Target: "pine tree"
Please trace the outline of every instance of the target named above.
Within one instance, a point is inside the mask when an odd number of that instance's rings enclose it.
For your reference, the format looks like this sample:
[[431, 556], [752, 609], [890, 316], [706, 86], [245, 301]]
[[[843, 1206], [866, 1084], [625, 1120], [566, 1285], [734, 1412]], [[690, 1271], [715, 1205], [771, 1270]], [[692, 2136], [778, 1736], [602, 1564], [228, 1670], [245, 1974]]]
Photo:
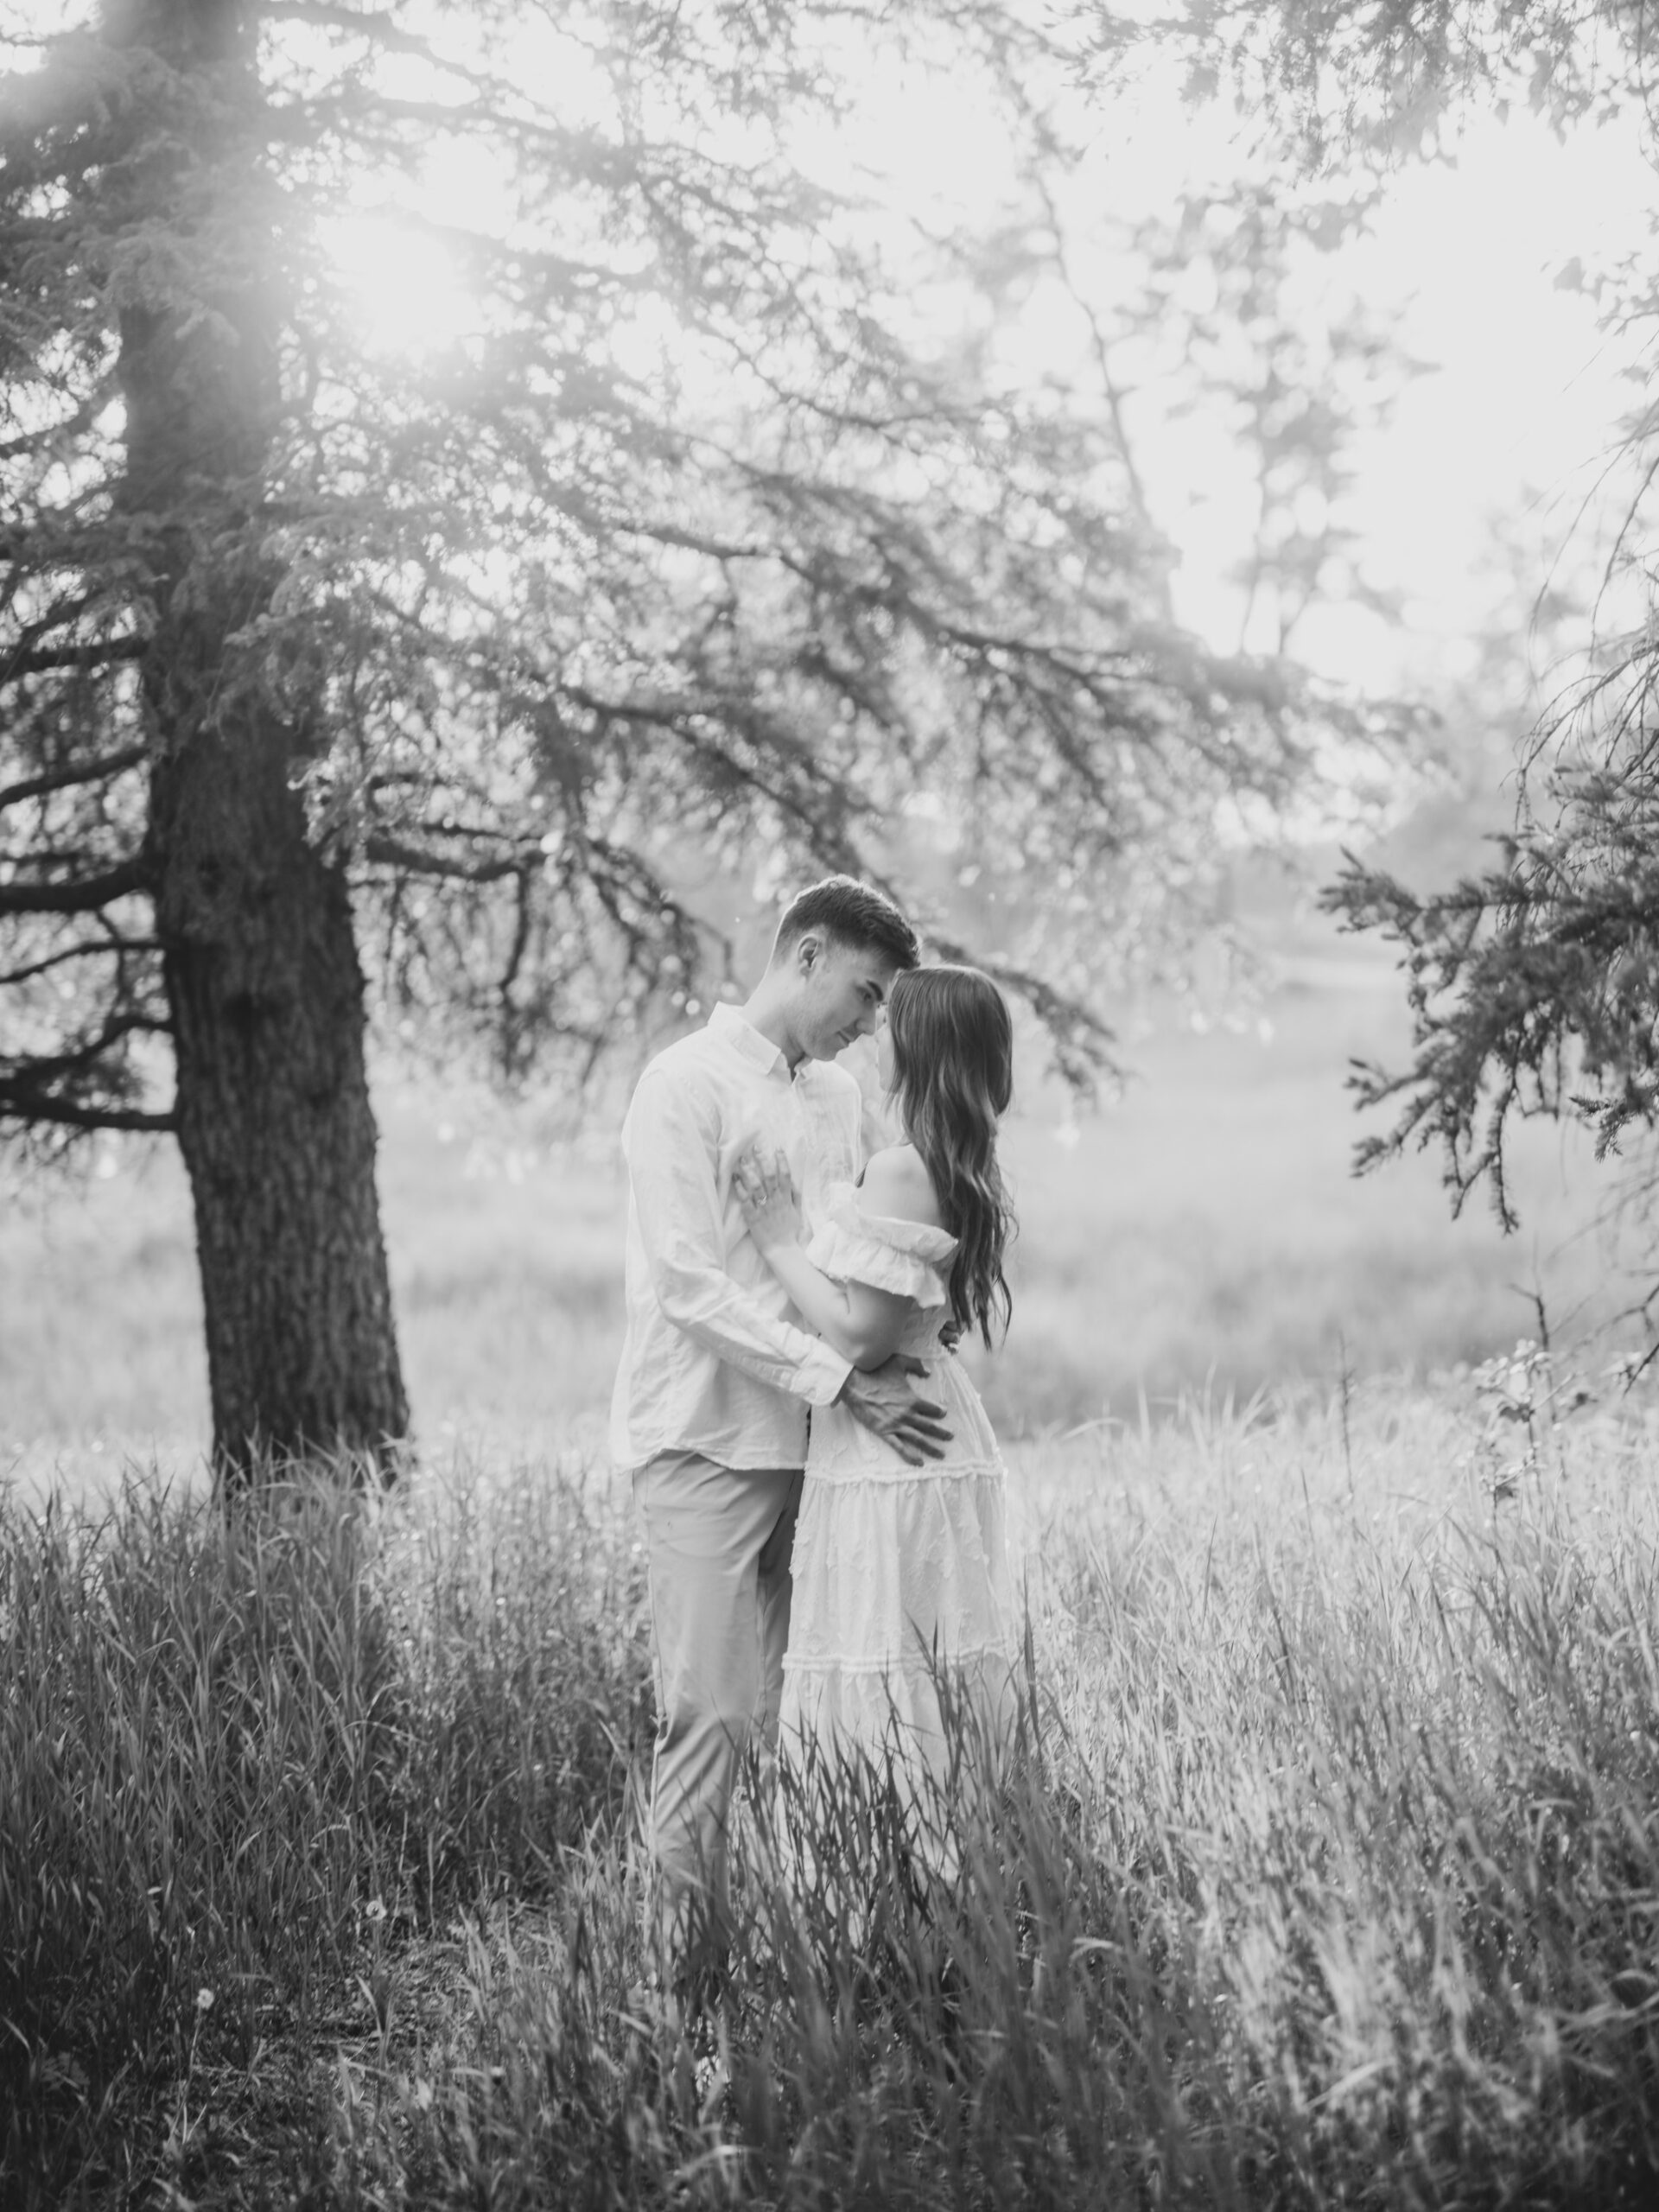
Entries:
[[[1504, 1229], [1519, 1225], [1505, 1171], [1505, 1137], [1512, 1116], [1580, 1116], [1598, 1130], [1598, 1158], [1617, 1151], [1625, 1133], [1659, 1122], [1659, 762], [1650, 717], [1651, 650], [1644, 639], [1635, 645], [1624, 672], [1637, 687], [1607, 734], [1547, 728], [1541, 738], [1552, 758], [1523, 785], [1518, 822], [1501, 844], [1501, 863], [1437, 893], [1422, 893], [1353, 857], [1321, 902], [1351, 930], [1376, 930], [1401, 945], [1414, 1027], [1412, 1063], [1403, 1072], [1362, 1063], [1352, 1077], [1361, 1106], [1397, 1103], [1393, 1127], [1360, 1145], [1357, 1165], [1365, 1170], [1411, 1147], [1439, 1142], [1455, 1211], [1484, 1180]], [[1580, 701], [1571, 712], [1574, 723], [1592, 709]]]
[[[916, 260], [890, 264], [866, 219], [807, 176], [794, 150], [803, 117], [834, 115], [845, 69], [868, 64], [868, 35], [811, 0], [707, 11], [594, 0], [553, 13], [500, 0], [448, 8], [321, 0], [107, 0], [10, 79], [0, 129], [4, 628], [0, 633], [0, 1122], [40, 1154], [111, 1128], [176, 1137], [196, 1212], [216, 1454], [229, 1471], [317, 1444], [384, 1454], [407, 1426], [376, 1192], [365, 1039], [377, 1009], [441, 1057], [480, 1039], [505, 1074], [583, 1066], [659, 992], [684, 997], [711, 949], [674, 875], [677, 852], [880, 873], [885, 823], [916, 792], [993, 831], [1092, 943], [1198, 879], [1220, 795], [1282, 796], [1307, 767], [1309, 721], [1295, 687], [1241, 660], [1214, 661], [1170, 625], [1111, 438], [916, 336]], [[446, 253], [476, 303], [467, 328], [397, 353], [365, 333], [329, 240], [372, 197]], [[1055, 63], [1019, 7], [927, 0], [892, 35], [939, 46], [1007, 89], [1011, 130]], [[1105, 1033], [1056, 966], [1013, 965], [1077, 1072]], [[434, 208], [432, 179], [463, 154], [484, 181], [471, 200]]]

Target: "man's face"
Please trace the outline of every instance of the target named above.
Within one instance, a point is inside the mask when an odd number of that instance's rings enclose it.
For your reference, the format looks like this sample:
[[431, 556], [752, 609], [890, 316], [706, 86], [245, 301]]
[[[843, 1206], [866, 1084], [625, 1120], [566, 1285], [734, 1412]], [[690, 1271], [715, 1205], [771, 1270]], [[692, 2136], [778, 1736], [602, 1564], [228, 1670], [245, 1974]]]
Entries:
[[885, 956], [873, 948], [849, 946], [814, 932], [804, 937], [797, 950], [799, 993], [796, 1033], [807, 1058], [831, 1059], [859, 1037], [874, 1033], [896, 969]]

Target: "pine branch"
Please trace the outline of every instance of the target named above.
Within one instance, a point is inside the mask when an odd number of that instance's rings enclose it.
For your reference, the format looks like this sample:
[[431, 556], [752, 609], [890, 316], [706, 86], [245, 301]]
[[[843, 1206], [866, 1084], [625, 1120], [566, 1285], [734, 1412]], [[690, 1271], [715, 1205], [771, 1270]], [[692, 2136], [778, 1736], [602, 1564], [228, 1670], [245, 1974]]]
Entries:
[[0, 787], [0, 812], [15, 804], [67, 788], [107, 779], [143, 762], [148, 750], [143, 744], [127, 747], [111, 755], [53, 771]]
[[543, 857], [538, 845], [527, 846], [514, 856], [471, 861], [429, 852], [380, 832], [366, 836], [362, 846], [363, 857], [372, 862], [397, 868], [412, 873], [474, 884], [486, 884], [524, 874], [539, 865]]
[[109, 1014], [98, 1034], [84, 1039], [71, 1051], [61, 1054], [30, 1056], [13, 1064], [11, 1073], [0, 1080], [35, 1084], [86, 1070], [104, 1054], [129, 1037], [138, 1035], [171, 1035], [171, 1024], [165, 1017], [135, 1008]]
[[136, 855], [100, 875], [75, 882], [30, 884], [0, 883], [0, 915], [90, 912], [118, 898], [150, 888], [149, 868], [143, 856]]
[[79, 645], [43, 649], [16, 654], [0, 666], [0, 687], [5, 687], [34, 676], [60, 669], [96, 667], [137, 660], [143, 657], [150, 641], [142, 637], [124, 637]]
[[368, 40], [388, 51], [435, 60], [429, 41], [401, 28], [391, 13], [326, 4], [324, 0], [262, 0], [259, 14], [265, 22], [294, 22], [324, 29], [339, 29]]
[[101, 378], [72, 413], [60, 420], [0, 442], [0, 462], [44, 450], [87, 428], [118, 387], [114, 377]]
[[0, 974], [0, 988], [15, 987], [81, 957], [99, 957], [119, 959], [129, 954], [157, 953], [163, 949], [159, 940], [145, 938], [124, 938], [112, 931], [105, 938], [77, 943], [27, 964]]
[[10, 1120], [28, 1125], [45, 1122], [90, 1131], [104, 1130], [176, 1135], [179, 1124], [175, 1109], [158, 1113], [137, 1109], [94, 1106], [37, 1090], [22, 1080], [0, 1078], [0, 1122]]

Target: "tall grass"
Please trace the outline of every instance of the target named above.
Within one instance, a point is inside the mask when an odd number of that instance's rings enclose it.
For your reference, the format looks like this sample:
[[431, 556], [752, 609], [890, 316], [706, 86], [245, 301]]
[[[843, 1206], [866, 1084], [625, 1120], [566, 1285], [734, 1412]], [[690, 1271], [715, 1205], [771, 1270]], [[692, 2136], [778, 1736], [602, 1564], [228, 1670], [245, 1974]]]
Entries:
[[7, 1514], [0, 1551], [0, 1770], [5, 1783], [0, 1806], [0, 2009], [8, 2028], [0, 2055], [14, 2132], [55, 2088], [100, 2096], [124, 2069], [169, 2070], [189, 2037], [204, 1989], [217, 2006], [214, 2031], [249, 2046], [272, 1999], [307, 2009], [329, 1972], [337, 1980], [359, 1885], [381, 1872], [370, 1802], [385, 1757], [390, 1654], [383, 1628], [363, 1602], [355, 1530], [315, 1490], [256, 1531], [134, 1490], [100, 1526], [51, 1510], [34, 1522]]
[[270, 2038], [310, 2037], [352, 1995], [368, 1909], [417, 1924], [454, 1904], [525, 1885], [599, 1814], [616, 1817], [643, 1719], [645, 1680], [634, 1561], [604, 1513], [567, 1474], [522, 1471], [492, 1484], [484, 1511], [465, 1468], [421, 1489], [417, 1504], [366, 1503], [327, 1472], [297, 1472], [237, 1513], [131, 1481], [103, 1516], [0, 1504], [0, 2183], [54, 2196], [99, 2162], [105, 2126], [186, 2069], [217, 2057], [249, 2066]]
[[925, 1809], [924, 1827], [949, 1831], [950, 1878], [879, 1768], [840, 1766], [791, 1784], [745, 1853], [747, 1909], [721, 1999], [697, 2034], [677, 2044], [651, 2000], [638, 1869], [613, 1831], [571, 1859], [558, 1907], [532, 1932], [474, 1933], [469, 1965], [473, 2035], [455, 2061], [357, 2075], [336, 2120], [346, 2195], [391, 2190], [426, 2203], [1360, 2206], [1650, 2205], [1659, 2187], [1659, 1771], [1655, 1511], [1643, 1481], [1650, 1429], [1592, 1427], [1507, 1504], [1491, 1494], [1478, 1429], [1433, 1405], [1376, 1394], [1356, 1406], [1192, 1409], [1185, 1431], [1106, 1432], [1048, 1483], [1029, 1681], [1039, 1729], [994, 1789]]
[[[574, 1468], [425, 1475], [384, 1508], [343, 1520], [303, 1488], [240, 1527], [133, 1490], [105, 1524], [12, 1517], [3, 1527], [8, 1676], [0, 1821], [12, 2194], [88, 2193], [210, 2041], [302, 2044], [314, 2104], [303, 2184], [317, 2204], [558, 2205], [1648, 2206], [1659, 2196], [1659, 1551], [1651, 1414], [1590, 1408], [1506, 1467], [1472, 1407], [1376, 1387], [1350, 1396], [1188, 1405], [1179, 1423], [1101, 1427], [1019, 1457], [1031, 1561], [1026, 1737], [979, 1786], [919, 1805], [879, 1764], [822, 1763], [757, 1792], [737, 1841], [738, 1923], [726, 1972], [702, 2009], [681, 2014], [653, 1945], [633, 1810], [648, 1726], [638, 1557], [629, 1522]], [[253, 2197], [229, 2164], [198, 2175], [190, 2195]]]

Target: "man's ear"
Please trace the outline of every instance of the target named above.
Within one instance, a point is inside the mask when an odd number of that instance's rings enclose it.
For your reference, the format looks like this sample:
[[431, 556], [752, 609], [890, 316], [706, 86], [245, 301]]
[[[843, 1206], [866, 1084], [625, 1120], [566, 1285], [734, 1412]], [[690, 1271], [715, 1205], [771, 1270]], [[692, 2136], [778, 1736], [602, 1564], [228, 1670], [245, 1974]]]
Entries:
[[810, 931], [803, 934], [798, 943], [795, 954], [796, 964], [803, 974], [810, 974], [821, 959], [823, 950], [823, 940], [814, 932]]

